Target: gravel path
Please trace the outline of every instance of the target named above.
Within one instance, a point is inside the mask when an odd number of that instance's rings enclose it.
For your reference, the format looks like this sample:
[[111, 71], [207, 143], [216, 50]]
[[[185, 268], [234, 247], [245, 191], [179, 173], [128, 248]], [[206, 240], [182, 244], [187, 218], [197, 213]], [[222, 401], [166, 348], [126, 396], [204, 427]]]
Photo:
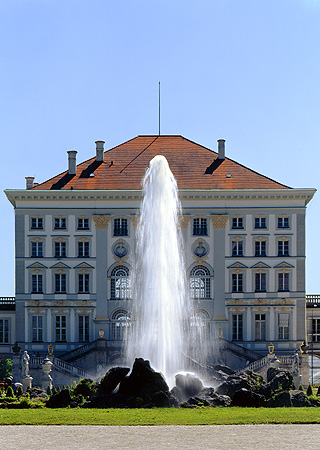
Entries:
[[232, 425], [224, 426], [218, 425], [216, 426], [116, 426], [0, 426], [0, 440], [2, 449], [26, 450], [40, 448], [57, 449], [141, 449], [215, 449], [219, 450], [244, 449], [292, 449], [296, 448], [311, 449], [320, 449], [320, 425]]

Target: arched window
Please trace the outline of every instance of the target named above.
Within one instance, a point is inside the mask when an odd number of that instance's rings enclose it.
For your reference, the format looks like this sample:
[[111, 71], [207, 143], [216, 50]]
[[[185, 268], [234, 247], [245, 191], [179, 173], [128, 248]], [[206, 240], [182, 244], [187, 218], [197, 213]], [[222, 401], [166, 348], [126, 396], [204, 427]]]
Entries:
[[129, 270], [127, 267], [119, 265], [114, 268], [111, 273], [111, 299], [126, 299], [130, 298], [131, 294], [131, 285], [129, 275]]
[[111, 332], [113, 341], [120, 341], [127, 340], [127, 332], [128, 328], [130, 325], [130, 318], [127, 311], [124, 309], [117, 309], [112, 315], [112, 328]]
[[201, 265], [197, 265], [191, 270], [190, 275], [190, 294], [191, 298], [202, 299], [206, 299], [211, 297], [210, 276], [210, 270], [206, 267]]

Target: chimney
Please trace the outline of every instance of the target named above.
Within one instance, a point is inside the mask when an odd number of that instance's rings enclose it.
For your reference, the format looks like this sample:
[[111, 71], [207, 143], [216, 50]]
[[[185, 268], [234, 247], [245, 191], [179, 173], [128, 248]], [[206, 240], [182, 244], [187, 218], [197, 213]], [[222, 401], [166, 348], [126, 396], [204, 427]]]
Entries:
[[218, 145], [218, 159], [221, 160], [225, 160], [225, 140], [223, 139], [219, 139], [218, 141], [217, 139]]
[[103, 161], [104, 161], [104, 147], [105, 141], [95, 141], [96, 147], [96, 161], [100, 162]]
[[75, 175], [76, 173], [76, 157], [77, 151], [73, 150], [69, 150], [71, 151], [67, 151], [68, 155], [68, 174], [71, 175]]
[[34, 187], [34, 177], [25, 177], [26, 183], [26, 189], [30, 189]]

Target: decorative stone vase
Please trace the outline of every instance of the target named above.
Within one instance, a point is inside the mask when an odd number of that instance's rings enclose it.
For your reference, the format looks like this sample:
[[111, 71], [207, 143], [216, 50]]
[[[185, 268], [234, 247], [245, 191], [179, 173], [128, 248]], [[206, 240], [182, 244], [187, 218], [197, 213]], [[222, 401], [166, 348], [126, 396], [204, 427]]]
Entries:
[[49, 386], [51, 390], [52, 387], [52, 378], [50, 374], [52, 367], [53, 364], [47, 356], [43, 361], [42, 366], [42, 387], [46, 390], [47, 390]]

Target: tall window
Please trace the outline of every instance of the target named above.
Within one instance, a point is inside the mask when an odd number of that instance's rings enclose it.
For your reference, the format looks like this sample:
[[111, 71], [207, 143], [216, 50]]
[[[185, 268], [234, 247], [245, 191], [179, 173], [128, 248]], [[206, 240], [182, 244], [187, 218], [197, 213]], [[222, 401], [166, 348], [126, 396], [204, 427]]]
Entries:
[[278, 217], [278, 228], [290, 228], [289, 217]]
[[128, 222], [126, 218], [116, 218], [118, 219], [114, 219], [114, 226], [113, 235], [116, 236], [128, 236]]
[[32, 293], [42, 293], [43, 291], [43, 278], [42, 274], [41, 274], [35, 273], [37, 274], [32, 274]]
[[312, 341], [315, 342], [320, 342], [320, 319], [312, 319]]
[[79, 325], [79, 341], [82, 342], [88, 342], [89, 340], [89, 316], [87, 315], [79, 315], [78, 321]]
[[266, 227], [266, 218], [264, 217], [255, 217], [255, 229], [259, 229], [263, 228], [264, 230]]
[[62, 273], [56, 273], [55, 276], [55, 292], [58, 293], [66, 293], [66, 274]]
[[243, 241], [239, 240], [235, 240], [237, 241], [232, 241], [232, 256], [241, 257], [243, 256]]
[[66, 257], [66, 242], [60, 241], [58, 241], [54, 243], [55, 245], [55, 258], [61, 258]]
[[78, 241], [78, 257], [89, 257], [89, 242], [87, 241]]
[[43, 229], [43, 218], [41, 217], [32, 217], [31, 220], [31, 229]]
[[242, 341], [243, 339], [243, 315], [241, 314], [233, 314], [232, 317], [232, 340], [238, 340]]
[[31, 257], [35, 258], [33, 257], [42, 258], [43, 256], [43, 245], [42, 241], [32, 241], [31, 244]]
[[86, 218], [81, 217], [83, 218], [78, 218], [77, 223], [77, 229], [80, 230], [89, 230], [89, 220], [90, 219]]
[[56, 342], [66, 342], [66, 316], [63, 315], [59, 316], [56, 316], [56, 329], [55, 327], [56, 335]]
[[79, 274], [78, 275], [78, 289], [79, 293], [89, 293], [89, 274], [87, 273], [81, 273]]
[[289, 241], [287, 240], [279, 240], [278, 243], [278, 256], [289, 256]]
[[264, 314], [255, 314], [255, 340], [265, 340], [266, 338], [266, 315]]
[[54, 218], [54, 229], [66, 229], [66, 218], [62, 217], [58, 217]]
[[117, 266], [112, 270], [111, 275], [111, 299], [127, 299], [131, 297], [131, 285], [129, 275], [129, 269], [124, 266]]
[[0, 319], [0, 343], [4, 344], [9, 342], [9, 320], [5, 319]]
[[232, 229], [243, 229], [244, 227], [243, 218], [241, 217], [235, 217], [233, 218], [232, 219]]
[[206, 218], [197, 218], [193, 219], [193, 235], [200, 236], [204, 236], [208, 235], [207, 220]]
[[43, 317], [39, 315], [36, 315], [32, 316], [32, 341], [35, 342], [42, 342], [43, 340]]
[[120, 310], [115, 311], [113, 315], [112, 316], [112, 326], [111, 330], [112, 338], [113, 341], [122, 341], [122, 340], [126, 341], [127, 339], [127, 334], [128, 328], [130, 325], [130, 318], [126, 310], [122, 309], [118, 309]]
[[209, 336], [210, 324], [210, 317], [207, 311], [203, 310], [197, 310], [191, 318], [191, 319], [190, 323], [191, 327], [195, 327], [196, 334], [195, 335], [199, 340], [200, 338], [200, 344], [204, 343], [203, 342], [203, 339], [207, 338]]
[[259, 273], [255, 273], [255, 292], [266, 292], [266, 273], [260, 272]]
[[278, 339], [281, 340], [288, 340], [289, 338], [289, 314], [287, 313], [280, 313], [278, 317]]
[[255, 241], [255, 256], [258, 257], [265, 257], [266, 255], [266, 241], [258, 240], [260, 241]]
[[210, 277], [210, 272], [208, 268], [204, 266], [198, 265], [191, 270], [190, 277], [190, 294], [191, 298], [195, 298], [202, 299], [211, 298], [211, 291], [210, 286], [211, 282]]
[[232, 276], [232, 292], [243, 292], [243, 274], [241, 273], [233, 273]]
[[282, 291], [287, 292], [289, 291], [289, 273], [287, 272], [282, 272], [278, 274], [278, 291]]

